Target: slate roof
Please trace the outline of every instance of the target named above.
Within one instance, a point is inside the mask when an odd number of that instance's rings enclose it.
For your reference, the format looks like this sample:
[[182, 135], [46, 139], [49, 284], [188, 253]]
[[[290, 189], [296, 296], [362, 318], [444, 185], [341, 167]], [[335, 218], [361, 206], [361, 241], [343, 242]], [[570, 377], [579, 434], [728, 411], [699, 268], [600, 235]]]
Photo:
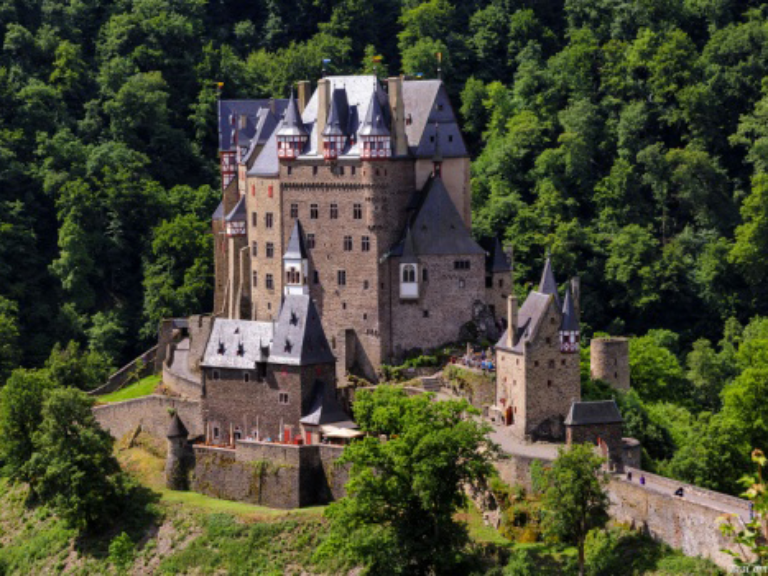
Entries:
[[546, 260], [539, 287], [539, 292], [545, 294], [553, 294], [555, 297], [555, 302], [560, 309], [561, 303], [558, 291], [558, 287], [555, 279], [550, 256], [548, 255]]
[[404, 238], [402, 252], [400, 262], [401, 264], [412, 263], [418, 263], [418, 259], [417, 259], [410, 227], [409, 226], [406, 230], [405, 240]]
[[323, 382], [318, 379], [315, 383], [312, 395], [312, 404], [309, 410], [305, 416], [301, 418], [300, 422], [306, 425], [323, 425], [352, 420], [338, 404], [334, 390]]
[[272, 177], [277, 177], [279, 174], [279, 165], [276, 131], [273, 132], [267, 141], [248, 172], [247, 176]]
[[343, 136], [347, 134], [347, 124], [349, 109], [347, 101], [346, 92], [345, 88], [337, 88], [333, 90], [331, 97], [330, 109], [323, 132], [323, 136]]
[[[522, 352], [526, 343], [535, 339], [542, 321], [554, 299], [552, 294], [547, 295], [539, 292], [533, 291], [528, 296], [518, 312], [518, 323], [517, 330], [518, 342], [512, 349], [513, 351]], [[506, 343], [507, 331], [505, 330], [497, 344], [496, 347], [508, 350]]]
[[226, 216], [225, 221], [229, 222], [238, 221], [245, 221], [247, 218], [247, 214], [246, 201], [245, 196], [241, 196], [239, 200], [230, 213]]
[[[234, 151], [234, 143], [236, 138], [240, 147], [249, 148], [251, 141], [257, 132], [258, 118], [259, 111], [265, 108], [269, 109], [272, 104], [275, 108], [275, 113], [278, 117], [282, 116], [288, 103], [287, 99], [277, 99], [273, 101], [266, 99], [256, 99], [252, 100], [219, 100], [218, 104], [219, 140], [219, 151]], [[246, 116], [245, 126], [241, 129], [239, 118], [242, 114]], [[267, 138], [268, 134], [262, 137]]]
[[170, 425], [166, 434], [167, 438], [178, 438], [182, 437], [186, 438], [189, 433], [187, 429], [180, 418], [177, 413], [175, 413], [172, 420]]
[[266, 362], [269, 357], [269, 346], [274, 334], [274, 326], [272, 322], [241, 320], [217, 318], [214, 323], [201, 365], [205, 367], [241, 369], [254, 369], [257, 362]]
[[335, 359], [331, 351], [322, 326], [319, 315], [315, 306], [309, 295], [289, 295], [285, 297], [275, 328], [271, 353], [270, 362], [279, 364], [304, 365], [327, 363], [334, 363]]
[[249, 148], [242, 158], [244, 162], [250, 162], [251, 158], [257, 149], [266, 143], [275, 130], [279, 123], [278, 118], [273, 114], [269, 108], [262, 108], [257, 115], [257, 119], [256, 132], [254, 136], [251, 140]]
[[[337, 89], [343, 88], [346, 96], [348, 113], [347, 122], [347, 135], [357, 135], [362, 125], [362, 119], [366, 117], [372, 98], [372, 94], [375, 94], [382, 111], [385, 125], [390, 125], [388, 99], [377, 78], [372, 75], [353, 75], [351, 76], [330, 76], [326, 78], [330, 82], [329, 91], [333, 95]], [[318, 93], [316, 89], [308, 103], [302, 115], [304, 123], [310, 130], [310, 136], [308, 144], [304, 152], [304, 156], [318, 156], [316, 126], [318, 103]], [[345, 155], [356, 156], [360, 155], [359, 139], [355, 138], [354, 142], [346, 149]]]
[[578, 402], [573, 402], [566, 418], [564, 424], [570, 426], [621, 423], [623, 422], [619, 409], [614, 400], [606, 401]]
[[436, 143], [436, 125], [439, 124], [439, 145], [442, 156], [446, 158], [467, 156], [469, 155], [447, 92], [441, 80], [411, 80], [403, 82], [403, 95], [406, 124], [405, 129], [410, 153], [418, 157], [431, 158], [434, 154]]
[[508, 256], [504, 251], [501, 242], [498, 237], [496, 237], [494, 243], [490, 265], [490, 271], [493, 273], [497, 273], [512, 272], [512, 265]]
[[578, 317], [577, 317], [570, 288], [569, 286], [567, 289], [562, 311], [563, 313], [563, 317], [560, 330], [577, 332], [580, 330], [579, 321]]
[[[423, 202], [414, 217], [410, 225], [416, 255], [458, 255], [485, 254], [484, 250], [477, 244], [465, 226], [463, 220], [457, 211], [440, 177], [436, 176], [429, 179], [426, 184]], [[401, 255], [403, 250], [401, 246], [396, 255]]]
[[224, 204], [222, 199], [218, 205], [216, 209], [212, 215], [212, 220], [222, 219], [224, 216]]
[[277, 135], [282, 136], [307, 136], [307, 131], [302, 121], [297, 102], [294, 97], [292, 92], [283, 118], [277, 130]]
[[390, 131], [386, 124], [384, 114], [377, 94], [372, 91], [371, 98], [361, 129], [359, 131], [359, 135], [364, 136], [390, 136]]
[[283, 258], [286, 259], [299, 260], [308, 258], [305, 243], [303, 229], [299, 220], [297, 219], [295, 223], [285, 252]]

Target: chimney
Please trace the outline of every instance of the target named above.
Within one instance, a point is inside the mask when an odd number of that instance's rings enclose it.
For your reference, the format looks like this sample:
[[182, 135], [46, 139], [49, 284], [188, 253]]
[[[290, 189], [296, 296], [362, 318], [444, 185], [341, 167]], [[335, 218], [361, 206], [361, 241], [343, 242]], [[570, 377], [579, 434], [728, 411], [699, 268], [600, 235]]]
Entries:
[[387, 80], [388, 86], [389, 101], [392, 121], [391, 133], [391, 137], [393, 141], [393, 150], [395, 156], [406, 156], [408, 151], [405, 130], [405, 120], [403, 94], [403, 82], [402, 77], [392, 77]]
[[577, 276], [573, 276], [570, 282], [572, 296], [577, 319], [580, 319], [580, 278]]
[[310, 82], [306, 80], [298, 82], [298, 106], [300, 112], [302, 115], [308, 103], [310, 96]]
[[323, 138], [322, 133], [326, 125], [328, 113], [330, 97], [330, 81], [324, 78], [318, 81], [318, 102], [316, 128], [317, 148], [317, 154], [320, 155], [323, 153]]
[[517, 337], [518, 313], [517, 298], [514, 292], [514, 286], [507, 300], [507, 319], [508, 323], [507, 330], [506, 346], [511, 349], [516, 343]]

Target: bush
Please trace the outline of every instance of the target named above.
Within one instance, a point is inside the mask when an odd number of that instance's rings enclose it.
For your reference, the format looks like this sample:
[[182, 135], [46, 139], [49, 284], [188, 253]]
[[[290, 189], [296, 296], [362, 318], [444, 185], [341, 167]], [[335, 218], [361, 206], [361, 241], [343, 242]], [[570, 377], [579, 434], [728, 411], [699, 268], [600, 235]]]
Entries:
[[123, 532], [111, 542], [109, 549], [109, 560], [122, 572], [126, 571], [129, 566], [133, 563], [135, 552], [134, 544], [130, 537], [127, 533]]
[[536, 559], [530, 550], [519, 548], [513, 551], [507, 564], [504, 570], [504, 576], [536, 576], [539, 572]]
[[434, 355], [421, 355], [407, 360], [402, 364], [401, 368], [409, 368], [430, 367], [434, 367], [439, 366], [439, 360], [438, 356]]

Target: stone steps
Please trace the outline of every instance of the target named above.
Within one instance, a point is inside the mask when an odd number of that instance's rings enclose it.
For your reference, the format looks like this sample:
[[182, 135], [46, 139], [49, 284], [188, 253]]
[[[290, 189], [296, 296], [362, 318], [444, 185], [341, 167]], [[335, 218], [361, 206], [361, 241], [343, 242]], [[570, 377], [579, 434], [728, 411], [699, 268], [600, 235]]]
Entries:
[[430, 377], [422, 377], [421, 379], [424, 390], [428, 392], [433, 392], [437, 393], [441, 391], [442, 385], [442, 379], [438, 376], [432, 376]]

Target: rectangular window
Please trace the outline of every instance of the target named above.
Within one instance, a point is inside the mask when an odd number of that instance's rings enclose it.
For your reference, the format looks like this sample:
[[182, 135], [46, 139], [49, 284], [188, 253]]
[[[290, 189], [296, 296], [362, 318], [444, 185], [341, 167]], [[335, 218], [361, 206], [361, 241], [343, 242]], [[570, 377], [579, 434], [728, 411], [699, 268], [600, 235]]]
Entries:
[[318, 168], [317, 166], [313, 166], [312, 171], [313, 175], [317, 175], [318, 173]]
[[271, 241], [266, 244], [266, 257], [269, 258], [273, 258], [274, 256], [274, 245]]
[[253, 227], [257, 227], [258, 221], [257, 213], [256, 212], [252, 212], [252, 225]]
[[289, 401], [289, 398], [288, 393], [282, 392], [280, 392], [279, 395], [278, 400], [279, 404], [283, 404], [287, 405]]
[[353, 166], [351, 168], [351, 174], [353, 177], [356, 173], [356, 168], [357, 167]]
[[345, 236], [344, 239], [343, 243], [343, 247], [344, 251], [352, 251], [353, 242], [351, 236]]
[[252, 272], [252, 287], [255, 288], [257, 287], [258, 283], [258, 275], [256, 271]]
[[307, 234], [307, 248], [310, 249], [314, 249], [316, 244], [315, 238], [315, 234], [313, 233], [309, 233], [311, 234]]
[[362, 236], [361, 248], [363, 252], [367, 252], [370, 251], [370, 237], [368, 236]]
[[311, 204], [310, 207], [310, 219], [318, 219], [318, 204]]
[[360, 204], [354, 204], [353, 207], [353, 218], [356, 219], [362, 219], [362, 205]]
[[344, 174], [344, 167], [342, 166], [340, 167], [339, 168], [339, 175], [343, 176]]
[[274, 282], [273, 275], [271, 274], [267, 274], [266, 277], [266, 287], [269, 291], [274, 289]]
[[298, 204], [294, 203], [292, 203], [290, 207], [290, 217], [294, 219], [298, 218]]
[[258, 255], [257, 243], [258, 242], [254, 241], [252, 243], [252, 255], [253, 257], [257, 257]]
[[470, 268], [470, 261], [468, 260], [456, 260], [458, 261], [454, 261], [454, 269], [457, 270], [469, 270]]
[[333, 219], [338, 219], [338, 206], [335, 202], [330, 205], [330, 218]]
[[270, 229], [273, 228], [274, 221], [273, 220], [273, 213], [270, 212], [265, 214], [265, 224], [266, 228]]
[[319, 274], [318, 270], [314, 270], [313, 273], [313, 280], [314, 284], [319, 284], [320, 282], [319, 278]]
[[346, 271], [344, 270], [338, 270], [337, 273], [337, 284], [340, 286], [345, 286], [346, 284]]

